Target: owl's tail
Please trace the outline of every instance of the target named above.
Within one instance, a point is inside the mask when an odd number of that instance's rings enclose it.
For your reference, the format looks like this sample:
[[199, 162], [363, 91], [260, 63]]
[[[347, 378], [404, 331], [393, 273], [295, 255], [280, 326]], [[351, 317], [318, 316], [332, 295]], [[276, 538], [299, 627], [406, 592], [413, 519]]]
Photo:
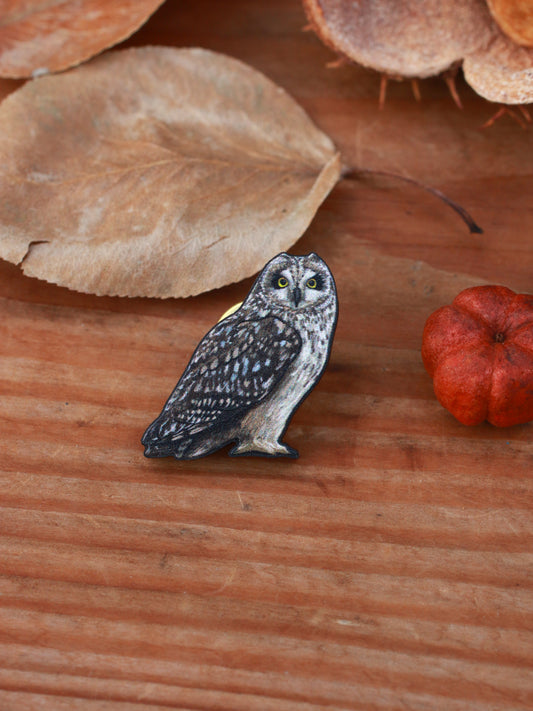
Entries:
[[141, 439], [142, 444], [145, 446], [144, 456], [151, 458], [171, 456], [175, 448], [172, 438], [173, 433], [168, 430], [168, 420], [165, 416], [161, 415], [154, 420], [144, 433]]
[[144, 456], [148, 458], [154, 458], [171, 456], [173, 452], [172, 448], [169, 443], [163, 442], [146, 442], [143, 437], [142, 443], [145, 447]]
[[162, 413], [146, 430], [141, 440], [142, 443], [145, 447], [144, 455], [149, 458], [173, 456], [178, 459], [185, 459], [190, 458], [190, 449], [195, 444], [199, 434], [204, 429], [192, 424], [183, 424], [178, 428]]

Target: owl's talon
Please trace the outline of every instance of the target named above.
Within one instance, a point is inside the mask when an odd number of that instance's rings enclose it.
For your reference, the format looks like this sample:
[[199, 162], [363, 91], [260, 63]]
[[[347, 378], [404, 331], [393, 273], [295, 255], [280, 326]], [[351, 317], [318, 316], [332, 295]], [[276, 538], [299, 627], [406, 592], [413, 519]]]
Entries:
[[292, 458], [299, 458], [299, 451], [287, 445], [286, 448], [287, 448], [287, 452], [286, 456]]
[[262, 456], [285, 456], [293, 458], [297, 458], [299, 454], [297, 450], [283, 443], [260, 440], [255, 439], [250, 441], [240, 442], [229, 451], [230, 456], [245, 456], [249, 455]]

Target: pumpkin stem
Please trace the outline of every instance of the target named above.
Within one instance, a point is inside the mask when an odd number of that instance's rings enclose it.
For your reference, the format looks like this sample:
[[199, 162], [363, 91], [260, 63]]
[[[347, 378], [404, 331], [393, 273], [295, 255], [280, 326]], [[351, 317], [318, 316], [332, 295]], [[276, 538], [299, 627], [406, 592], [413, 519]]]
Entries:
[[498, 343], [503, 343], [505, 340], [505, 334], [502, 332], [497, 332], [494, 337], [494, 340]]
[[401, 175], [385, 171], [378, 171], [370, 169], [349, 169], [341, 175], [343, 179], [356, 179], [364, 174], [371, 174], [375, 175], [395, 178], [407, 182], [425, 190], [437, 197], [459, 214], [468, 227], [471, 234], [483, 234], [483, 229], [479, 227], [470, 215], [464, 208], [437, 189], [426, 185], [414, 179]]

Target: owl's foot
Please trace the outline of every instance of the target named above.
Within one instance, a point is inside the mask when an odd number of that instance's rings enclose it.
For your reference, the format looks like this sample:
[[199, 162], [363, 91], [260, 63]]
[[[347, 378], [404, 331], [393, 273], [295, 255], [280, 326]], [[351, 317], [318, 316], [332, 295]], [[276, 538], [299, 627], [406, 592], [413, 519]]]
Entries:
[[228, 453], [232, 456], [244, 456], [248, 455], [257, 456], [266, 456], [275, 457], [284, 456], [293, 458], [297, 458], [299, 454], [297, 450], [283, 443], [276, 441], [270, 441], [258, 439], [249, 440], [240, 442]]

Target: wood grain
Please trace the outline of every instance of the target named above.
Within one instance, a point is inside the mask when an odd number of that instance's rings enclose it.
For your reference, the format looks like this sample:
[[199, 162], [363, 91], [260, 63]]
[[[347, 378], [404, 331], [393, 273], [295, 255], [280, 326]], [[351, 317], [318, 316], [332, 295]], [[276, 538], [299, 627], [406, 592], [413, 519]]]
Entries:
[[[143, 459], [140, 437], [170, 391], [199, 339], [227, 308], [247, 294], [250, 281], [187, 300], [97, 298], [23, 277], [16, 266], [0, 263], [0, 415], [2, 439], [0, 470], [0, 705], [1, 711], [149, 711], [169, 708], [214, 711], [403, 711], [524, 711], [533, 707], [533, 450], [531, 425], [499, 430], [488, 425], [462, 427], [437, 402], [419, 356], [425, 318], [464, 287], [486, 282], [504, 284], [518, 291], [533, 292], [532, 130], [523, 131], [505, 117], [486, 133], [478, 128], [494, 109], [461, 85], [465, 111], [457, 111], [438, 78], [422, 84], [423, 103], [415, 103], [406, 84], [392, 84], [384, 112], [377, 111], [378, 77], [358, 68], [326, 69], [331, 54], [313, 36], [300, 31], [306, 20], [297, 0], [180, 3], [169, 0], [128, 44], [202, 45], [243, 59], [286, 87], [341, 148], [346, 166], [391, 170], [426, 181], [462, 203], [486, 231], [472, 236], [448, 208], [417, 188], [369, 176], [339, 183], [293, 253], [316, 251], [330, 264], [338, 283], [341, 313], [330, 365], [319, 386], [295, 415], [286, 439], [302, 453], [299, 460], [230, 459], [223, 451], [195, 463]], [[17, 87], [17, 82], [2, 82], [3, 95]]]

